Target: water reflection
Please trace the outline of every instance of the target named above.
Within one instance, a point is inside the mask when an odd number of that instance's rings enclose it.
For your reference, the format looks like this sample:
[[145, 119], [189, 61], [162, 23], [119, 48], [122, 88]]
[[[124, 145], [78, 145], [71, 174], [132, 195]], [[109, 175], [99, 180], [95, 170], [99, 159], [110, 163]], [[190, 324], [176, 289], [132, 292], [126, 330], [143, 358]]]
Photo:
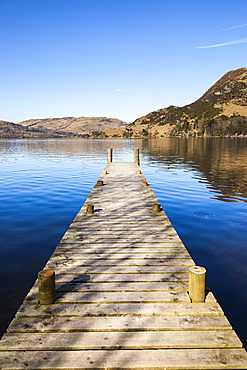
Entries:
[[8, 140], [0, 139], [0, 162], [10, 161], [17, 156], [18, 160], [24, 157], [33, 158], [40, 157], [40, 160], [46, 160], [47, 156], [49, 156], [49, 160], [53, 160], [66, 158], [66, 160], [76, 158], [86, 158], [88, 162], [97, 159], [97, 161], [102, 159], [105, 164], [106, 161], [107, 148], [113, 148], [113, 153], [114, 157], [113, 160], [120, 161], [124, 160], [129, 161], [133, 161], [133, 153], [129, 151], [134, 145], [133, 141], [110, 139], [106, 140], [88, 139], [56, 139], [34, 140], [30, 139]]
[[208, 188], [212, 193], [212, 198], [228, 202], [235, 202], [239, 200], [246, 202], [247, 194], [247, 138], [230, 139], [226, 138], [209, 138], [205, 139], [201, 138], [194, 138], [182, 139], [176, 138], [166, 139], [143, 140], [142, 145], [143, 154], [148, 162], [153, 162], [165, 165], [164, 169], [169, 170], [176, 168], [179, 163], [186, 165], [191, 169], [200, 172], [195, 178], [202, 183], [206, 183]]
[[143, 163], [160, 165], [160, 170], [172, 171], [176, 172], [179, 164], [187, 165], [189, 170], [199, 171], [198, 176], [194, 177], [201, 183], [205, 183], [212, 194], [212, 198], [227, 202], [246, 201], [247, 195], [247, 138], [238, 138], [234, 139], [228, 138], [157, 138], [159, 139], [131, 140], [112, 139], [104, 140], [60, 139], [36, 140], [0, 140], [0, 163], [15, 160], [24, 160], [27, 156], [29, 161], [38, 157], [41, 161], [49, 155], [49, 161], [53, 162], [67, 160], [78, 158], [86, 158], [87, 162], [101, 161], [105, 163], [106, 152], [110, 146], [113, 150], [113, 161], [133, 161], [133, 150], [136, 146], [140, 148]]

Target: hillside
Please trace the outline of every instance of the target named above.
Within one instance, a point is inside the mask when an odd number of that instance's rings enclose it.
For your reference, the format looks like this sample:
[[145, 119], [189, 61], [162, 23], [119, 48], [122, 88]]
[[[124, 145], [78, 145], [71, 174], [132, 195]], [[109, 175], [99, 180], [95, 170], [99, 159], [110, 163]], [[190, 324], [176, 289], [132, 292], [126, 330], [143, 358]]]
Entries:
[[19, 123], [15, 123], [4, 121], [0, 121], [0, 138], [27, 138], [31, 137], [36, 138], [48, 138], [71, 137], [90, 137], [94, 138], [115, 137], [122, 137], [126, 126], [129, 125], [125, 122], [114, 118], [98, 117], [81, 117], [77, 118], [71, 117], [67, 117], [63, 118], [41, 119], [31, 119]]
[[47, 130], [47, 129], [61, 133], [68, 133], [76, 135], [85, 135], [92, 134], [96, 136], [98, 132], [102, 132], [106, 130], [110, 130], [109, 133], [113, 130], [117, 130], [116, 132], [124, 130], [128, 124], [125, 122], [114, 118], [100, 117], [81, 117], [77, 118], [73, 117], [67, 117], [63, 118], [41, 119], [32, 119], [18, 123], [30, 129], [35, 129], [40, 131]]
[[210, 135], [214, 136], [247, 134], [247, 68], [241, 68], [227, 73], [212, 86], [206, 92], [203, 96], [193, 103], [182, 107], [171, 106], [151, 113], [136, 120], [126, 127], [125, 136], [135, 136], [140, 137], [157, 136], [205, 136]]
[[50, 130], [46, 130], [40, 131], [34, 128], [33, 129], [31, 128], [25, 127], [19, 124], [17, 124], [10, 122], [4, 121], [0, 121], [0, 138], [53, 138], [66, 137], [75, 136], [67, 133], [60, 133]]

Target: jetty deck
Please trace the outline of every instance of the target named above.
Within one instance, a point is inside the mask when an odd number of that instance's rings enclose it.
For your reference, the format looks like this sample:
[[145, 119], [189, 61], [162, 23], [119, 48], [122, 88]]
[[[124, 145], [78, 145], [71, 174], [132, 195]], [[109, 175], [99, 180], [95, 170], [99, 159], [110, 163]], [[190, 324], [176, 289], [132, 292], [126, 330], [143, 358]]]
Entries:
[[[247, 355], [240, 341], [213, 295], [208, 289], [205, 303], [191, 303], [188, 293], [189, 279], [189, 268], [195, 264], [170, 222], [164, 211], [153, 213], [153, 205], [158, 201], [150, 186], [142, 186], [147, 181], [143, 174], [136, 174], [140, 167], [134, 163], [109, 163], [106, 167], [107, 174], [101, 174], [99, 180], [103, 181], [104, 186], [95, 186], [90, 195], [58, 245], [45, 267], [56, 272], [56, 304], [42, 305], [38, 304], [38, 284], [34, 284], [0, 342], [0, 369], [154, 369], [247, 369]], [[94, 204], [94, 214], [86, 214], [86, 204]]]

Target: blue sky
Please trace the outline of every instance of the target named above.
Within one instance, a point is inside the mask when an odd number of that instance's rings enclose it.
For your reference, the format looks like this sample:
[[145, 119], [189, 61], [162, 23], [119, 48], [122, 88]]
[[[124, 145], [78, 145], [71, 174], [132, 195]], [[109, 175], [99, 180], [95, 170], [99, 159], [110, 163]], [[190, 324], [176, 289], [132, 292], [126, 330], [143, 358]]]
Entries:
[[15, 122], [33, 118], [40, 118], [74, 116], [104, 116], [118, 118], [130, 122], [152, 111], [171, 105], [183, 106], [196, 100], [225, 73], [231, 70], [247, 66], [247, 0], [224, 1], [144, 0], [0, 0], [0, 43], [1, 47], [0, 68], [0, 119]]

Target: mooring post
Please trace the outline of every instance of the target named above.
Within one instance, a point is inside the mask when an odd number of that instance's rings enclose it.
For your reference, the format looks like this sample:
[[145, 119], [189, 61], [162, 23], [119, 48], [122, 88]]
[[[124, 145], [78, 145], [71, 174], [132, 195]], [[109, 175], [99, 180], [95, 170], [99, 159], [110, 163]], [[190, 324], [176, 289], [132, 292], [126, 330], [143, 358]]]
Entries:
[[189, 295], [191, 299], [192, 303], [200, 303], [205, 302], [205, 297], [206, 277], [206, 269], [203, 267], [198, 266], [194, 266], [189, 268]]
[[161, 209], [160, 204], [154, 204], [153, 207], [153, 212], [157, 212], [156, 213], [161, 211]]
[[39, 304], [44, 305], [52, 304], [54, 303], [56, 298], [55, 285], [55, 273], [53, 270], [48, 269], [44, 270], [43, 270], [38, 273], [38, 282], [39, 300]]
[[134, 149], [134, 162], [138, 164], [139, 165], [140, 164], [139, 155], [139, 149]]
[[112, 161], [112, 149], [108, 149], [107, 152], [107, 163], [111, 163]]
[[86, 213], [89, 214], [93, 214], [94, 212], [94, 205], [92, 204], [87, 204], [86, 207]]

